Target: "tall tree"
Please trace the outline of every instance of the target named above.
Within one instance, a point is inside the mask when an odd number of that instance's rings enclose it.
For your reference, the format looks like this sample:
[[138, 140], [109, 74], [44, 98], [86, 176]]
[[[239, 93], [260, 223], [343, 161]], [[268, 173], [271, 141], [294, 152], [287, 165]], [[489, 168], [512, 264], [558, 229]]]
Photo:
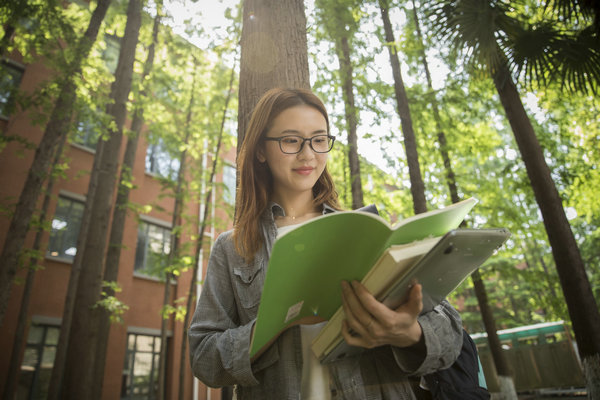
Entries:
[[[157, 4], [157, 9], [153, 24], [152, 37], [140, 81], [141, 89], [134, 107], [133, 118], [131, 124], [131, 132], [128, 137], [120, 174], [117, 196], [114, 206], [108, 247], [104, 269], [103, 281], [105, 282], [102, 294], [102, 301], [107, 300], [115, 295], [114, 287], [117, 283], [124, 228], [128, 208], [129, 196], [131, 189], [132, 172], [138, 145], [138, 141], [144, 121], [143, 108], [147, 96], [146, 81], [153, 67], [156, 46], [158, 42], [158, 36], [161, 20], [161, 4]], [[94, 393], [97, 400], [101, 397], [111, 320], [111, 311], [105, 307], [99, 310], [99, 322], [94, 371]]]
[[278, 0], [248, 0], [243, 2], [243, 17], [241, 40], [241, 52], [238, 107], [238, 150], [241, 145], [251, 113], [259, 99], [265, 92], [274, 87], [283, 87], [310, 88], [306, 31], [306, 19], [303, 0], [291, 0], [283, 2]]
[[[161, 329], [157, 396], [158, 400], [163, 400], [165, 395], [166, 375], [167, 349], [167, 328], [170, 321], [171, 313], [167, 313], [166, 310], [171, 301], [171, 283], [178, 275], [176, 271], [180, 253], [180, 242], [182, 230], [181, 220], [183, 212], [185, 191], [184, 186], [184, 182], [186, 178], [186, 172], [189, 142], [191, 136], [193, 112], [195, 100], [196, 84], [198, 72], [196, 69], [193, 76], [192, 88], [186, 114], [186, 120], [184, 126], [185, 137], [182, 144], [183, 148], [180, 154], [179, 165], [174, 193], [175, 203], [173, 208], [170, 241], [170, 251], [167, 258], [167, 268], [165, 274], [165, 279], [163, 303], [163, 311], [161, 315]], [[197, 64], [195, 59], [193, 65]]]
[[[480, 274], [479, 268], [472, 273], [471, 277], [483, 322], [486, 329], [488, 340], [494, 363], [500, 384], [500, 391], [505, 399], [516, 399], [517, 395], [511, 370], [509, 366], [506, 354], [503, 352], [497, 332], [496, 325], [492, 309], [489, 305], [487, 293]], [[456, 180], [449, 154], [446, 136], [442, 124], [438, 103], [436, 98], [426, 54], [420, 23], [417, 11], [417, 6], [413, 0], [412, 14], [414, 20], [419, 47], [426, 78], [428, 90], [430, 94], [429, 100], [431, 104], [434, 117], [440, 151], [446, 174], [446, 182], [448, 186], [452, 203], [456, 203], [460, 201]]]
[[97, 185], [93, 198], [88, 197], [87, 201], [91, 202], [90, 217], [94, 223], [89, 225], [86, 240], [83, 248], [78, 250], [82, 252], [82, 263], [85, 267], [79, 277], [74, 304], [69, 343], [66, 358], [63, 391], [63, 398], [70, 399], [92, 398], [94, 361], [96, 349], [98, 318], [91, 315], [100, 312], [95, 306], [100, 299], [109, 220], [116, 180], [128, 98], [131, 87], [133, 67], [141, 22], [142, 0], [130, 0], [127, 11], [127, 22], [122, 42], [114, 81], [111, 87], [111, 95], [112, 103], [106, 108], [114, 123], [109, 129], [108, 139], [102, 139], [103, 148], [98, 166]]
[[424, 213], [427, 209], [424, 186], [419, 163], [416, 137], [414, 132], [408, 98], [402, 76], [398, 55], [398, 51], [392, 27], [389, 16], [389, 0], [379, 0], [379, 5], [383, 22], [385, 38], [385, 44], [388, 49], [394, 81], [394, 91], [396, 99], [398, 113], [400, 117], [409, 174], [411, 186], [411, 192], [413, 200], [413, 205], [415, 214]]
[[73, 48], [72, 57], [63, 71], [59, 85], [61, 89], [46, 127], [40, 143], [36, 149], [35, 155], [18, 202], [13, 214], [0, 257], [0, 324], [2, 326], [12, 285], [19, 263], [19, 257], [39, 195], [43, 182], [46, 178], [51, 160], [62, 135], [66, 135], [73, 111], [73, 106], [76, 95], [76, 88], [75, 77], [81, 73], [83, 61], [90, 53], [111, 0], [99, 0], [91, 16], [90, 21], [85, 33]]
[[348, 133], [348, 156], [351, 192], [352, 196], [352, 208], [356, 209], [364, 206], [360, 166], [360, 160], [358, 154], [358, 139], [357, 135], [358, 111], [355, 104], [353, 74], [353, 67], [351, 57], [351, 44], [353, 35], [358, 28], [352, 9], [353, 3], [324, 0], [319, 0], [316, 4], [319, 9], [320, 21], [323, 25], [328, 37], [335, 45], [335, 50], [340, 66], [339, 70], [345, 113], [346, 125]]
[[[517, 55], [517, 62], [525, 64], [521, 58], [529, 55], [532, 62], [539, 68], [548, 67], [550, 71], [543, 71], [543, 77], [549, 76], [561, 78], [565, 84], [580, 88], [597, 84], [600, 71], [587, 69], [598, 65], [600, 54], [597, 42], [589, 42], [589, 36], [571, 36], [549, 30], [549, 25], [532, 25], [526, 30], [522, 22], [509, 16], [507, 7], [498, 1], [493, 3], [468, 0], [446, 1], [433, 5], [431, 12], [439, 26], [441, 35], [452, 40], [460, 48], [468, 48], [479, 64], [485, 66], [493, 81], [521, 154], [537, 202], [541, 212], [572, 323], [586, 377], [588, 392], [592, 399], [600, 395], [600, 342], [600, 315], [578, 246], [563, 208], [562, 201], [544, 157], [544, 153], [520, 97], [509, 68], [510, 51]], [[578, 56], [559, 54], [561, 49], [570, 44], [579, 56], [579, 64], [571, 63]], [[526, 41], [544, 44], [540, 49], [537, 45], [527, 53], [514, 44], [525, 45]], [[582, 42], [590, 43], [591, 47], [582, 48]], [[555, 71], [560, 71], [562, 75], [553, 75]], [[546, 63], [535, 62], [546, 59]], [[534, 70], [526, 67], [525, 72]], [[553, 40], [546, 40], [549, 35]]]
[[[208, 189], [205, 196], [204, 201], [199, 207], [203, 207], [203, 216], [195, 245], [192, 277], [187, 295], [186, 310], [183, 323], [184, 328], [188, 326], [190, 316], [197, 297], [194, 293], [198, 283], [198, 278], [199, 266], [201, 262], [200, 256], [204, 244], [204, 235], [208, 224], [210, 212], [212, 206], [211, 202], [215, 177], [219, 160], [219, 154], [223, 138], [225, 123], [230, 100], [233, 89], [235, 66], [235, 62], [231, 72], [227, 94], [223, 108], [221, 123], [215, 148], [212, 154], [212, 165], [208, 181]], [[184, 371], [186, 357], [187, 339], [187, 330], [182, 330], [181, 348], [180, 371]], [[179, 385], [178, 400], [184, 400], [185, 374], [181, 372], [179, 380]]]
[[[21, 366], [21, 361], [23, 353], [23, 346], [25, 338], [25, 332], [29, 313], [29, 309], [35, 274], [37, 269], [40, 255], [35, 253], [30, 259], [21, 301], [13, 346], [11, 353], [9, 366], [2, 398], [7, 399], [13, 399], [17, 388]], [[35, 236], [32, 248], [32, 252], [39, 253], [42, 248], [42, 238], [45, 232], [44, 226], [46, 222], [47, 213], [54, 187], [56, 170], [47, 181], [39, 217], [38, 227]], [[52, 162], [53, 169], [57, 170], [61, 167], [59, 163], [67, 136], [64, 134], [58, 146]]]

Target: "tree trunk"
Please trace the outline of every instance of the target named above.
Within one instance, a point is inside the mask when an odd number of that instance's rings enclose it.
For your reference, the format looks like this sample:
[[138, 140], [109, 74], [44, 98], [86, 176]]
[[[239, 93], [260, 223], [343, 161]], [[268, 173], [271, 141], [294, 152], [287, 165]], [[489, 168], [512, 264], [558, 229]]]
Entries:
[[501, 344], [497, 333], [497, 329], [493, 315], [489, 309], [488, 300], [485, 288], [478, 269], [471, 276], [477, 298], [482, 310], [483, 323], [488, 333], [488, 341], [490, 344], [490, 350], [492, 353], [497, 374], [503, 376], [511, 376], [511, 371], [506, 357], [495, 353], [502, 352]]
[[87, 239], [82, 250], [82, 263], [85, 267], [79, 277], [75, 299], [65, 366], [63, 397], [67, 399], [87, 399], [92, 398], [94, 360], [96, 352], [96, 344], [98, 323], [96, 303], [100, 300], [100, 293], [102, 285], [102, 271], [104, 263], [111, 206], [113, 198], [128, 97], [131, 86], [134, 59], [141, 23], [141, 0], [130, 0], [127, 13], [127, 20], [114, 82], [111, 88], [112, 104], [108, 106], [108, 114], [112, 116], [114, 123], [108, 139], [104, 141], [98, 171], [97, 187], [93, 199], [87, 198], [93, 205], [90, 210], [91, 223], [87, 232]]
[[[191, 132], [191, 122], [193, 114], [193, 109], [195, 97], [195, 90], [197, 77], [197, 73], [194, 74], [191, 91], [191, 95], [188, 107], [185, 125], [185, 130], [184, 149], [181, 153], [180, 158], [180, 167], [178, 172], [176, 189], [175, 190], [175, 203], [172, 216], [172, 228], [170, 240], [170, 252], [168, 256], [167, 264], [170, 268], [174, 262], [178, 263], [181, 228], [181, 218], [183, 210], [183, 199], [185, 192], [183, 185], [185, 177], [186, 169], [187, 148]], [[161, 315], [160, 355], [159, 362], [157, 400], [163, 400], [165, 395], [166, 377], [167, 341], [167, 326], [171, 317], [170, 313], [167, 315]], [[170, 303], [171, 291], [171, 281], [175, 276], [170, 272], [166, 272], [165, 281], [163, 303], [163, 309]], [[180, 374], [184, 373], [183, 369]]]
[[[143, 109], [139, 106], [135, 109], [131, 127], [132, 133], [127, 142], [119, 183], [117, 197], [113, 211], [110, 236], [105, 265], [103, 281], [117, 283], [123, 237], [123, 232], [127, 214], [127, 206], [129, 201], [130, 187], [126, 182], [131, 181], [139, 137], [144, 120], [143, 115]], [[109, 310], [100, 310], [100, 314], [93, 381], [93, 392], [96, 400], [101, 398], [107, 349], [111, 323]], [[153, 67], [154, 58], [161, 18], [159, 5], [153, 26], [152, 41], [148, 49], [148, 53], [141, 78], [142, 86]], [[108, 286], [104, 288], [105, 297], [114, 296], [114, 290]], [[145, 88], [141, 87], [140, 98], [144, 98], [147, 96]]]
[[208, 223], [208, 216], [210, 212], [212, 194], [213, 182], [217, 167], [227, 113], [233, 88], [235, 68], [235, 61], [232, 67], [227, 96], [225, 101], [219, 134], [213, 157], [211, 172], [208, 181], [208, 190], [205, 197], [204, 206], [204, 214], [196, 242], [194, 257], [192, 277], [187, 295], [186, 311], [184, 318], [181, 345], [180, 370], [178, 400], [184, 400], [185, 386], [185, 373], [187, 350], [187, 329], [193, 306], [197, 297], [195, 291], [198, 280], [198, 274], [200, 259], [200, 255], [203, 245], [204, 233]]
[[364, 206], [363, 199], [362, 183], [360, 172], [360, 163], [358, 154], [357, 135], [357, 114], [353, 92], [354, 88], [353, 81], [353, 68], [351, 62], [349, 45], [347, 37], [342, 30], [342, 36], [336, 39], [336, 52], [339, 60], [342, 83], [342, 87], [345, 109], [345, 115], [348, 132], [348, 154], [350, 178], [350, 184], [352, 196], [352, 208], [357, 209]]
[[506, 65], [501, 65], [493, 74], [493, 79], [525, 165], [537, 202], [541, 212], [572, 323], [578, 349], [584, 368], [590, 398], [600, 397], [600, 325], [600, 314], [590, 286], [583, 261], [562, 204], [560, 196], [553, 181], [542, 150], [534, 131]]
[[[71, 269], [63, 311], [61, 326], [49, 387], [47, 400], [58, 400], [61, 396], [64, 372], [70, 335], [70, 331], [73, 317], [73, 311], [79, 278], [82, 268], [82, 251], [78, 251], [75, 255]], [[76, 246], [77, 249], [84, 249], [87, 238], [87, 234], [91, 219], [91, 210], [97, 186], [99, 165], [104, 146], [103, 142], [99, 141], [97, 146], [92, 168], [90, 175], [86, 200], [82, 216], [82, 220]]]
[[[2, 398], [5, 399], [15, 399], [15, 391], [18, 383], [23, 351], [23, 345], [26, 338], [25, 333], [28, 319], [29, 307], [35, 274], [40, 256], [30, 259], [23, 291], [20, 310], [19, 310], [17, 326], [15, 332], [14, 338], [6, 380]], [[55, 180], [54, 176], [50, 175], [46, 187], [39, 218], [40, 224], [44, 223], [47, 216], [47, 212], [51, 198]], [[45, 231], [41, 225], [36, 232], [32, 249], [35, 252], [40, 251]], [[66, 139], [66, 135], [63, 135], [54, 156], [53, 166], [58, 165]]]
[[310, 89], [306, 32], [306, 20], [303, 0], [246, 0], [243, 4], [243, 19], [241, 41], [241, 57], [240, 66], [238, 112], [238, 152], [242, 143], [250, 116], [260, 97], [268, 90], [275, 87], [305, 88]]
[[49, 165], [61, 136], [66, 135], [71, 118], [76, 96], [76, 85], [73, 78], [81, 73], [81, 66], [83, 61], [88, 55], [94, 42], [111, 0], [99, 0], [96, 8], [92, 14], [87, 30], [77, 45], [76, 56], [64, 74], [64, 78], [60, 92], [40, 143], [35, 152], [34, 158], [11, 220], [0, 258], [0, 326], [2, 325], [9, 299], [12, 285], [19, 263], [19, 256], [24, 244], [30, 221], [38, 199], [43, 182], [46, 178]]
[[385, 32], [385, 44], [388, 49], [394, 81], [394, 86], [398, 112], [401, 122], [405, 150], [409, 172], [414, 211], [417, 214], [427, 211], [427, 207], [424, 186], [419, 163], [416, 138], [413, 127], [409, 104], [401, 72], [400, 63], [398, 58], [397, 49], [391, 23], [389, 17], [388, 0], [379, 0], [379, 4]]
[[[502, 349], [496, 330], [495, 321], [492, 310], [488, 303], [487, 293], [478, 268], [471, 276], [478, 303], [479, 309], [488, 337], [488, 343], [497, 371], [503, 371], [498, 373], [500, 381], [500, 388], [502, 396], [507, 399], [516, 399], [517, 396], [513, 378], [508, 367], [508, 359]], [[436, 127], [438, 132], [437, 136], [446, 175], [446, 180], [448, 185], [452, 203], [456, 203], [460, 201], [455, 176], [450, 159], [447, 141], [442, 125], [438, 102], [437, 102], [425, 51], [416, 4], [413, 0], [413, 15], [415, 23], [417, 35], [419, 39], [422, 58], [428, 86]]]
[[0, 56], [4, 56], [4, 55], [13, 36], [15, 32], [15, 29], [11, 22], [3, 26], [4, 32], [3, 36], [0, 39]]

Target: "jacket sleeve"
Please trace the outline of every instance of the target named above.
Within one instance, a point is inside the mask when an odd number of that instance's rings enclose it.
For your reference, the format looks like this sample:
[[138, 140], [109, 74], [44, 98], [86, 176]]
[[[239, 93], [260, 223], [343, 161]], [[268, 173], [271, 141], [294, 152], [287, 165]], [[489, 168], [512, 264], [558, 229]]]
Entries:
[[206, 278], [188, 333], [190, 352], [190, 358], [194, 375], [207, 385], [213, 387], [218, 387], [236, 384], [247, 386], [259, 384], [253, 374], [249, 354], [250, 338], [254, 321], [240, 325], [229, 265], [228, 254], [225, 241], [230, 240], [227, 235], [219, 235], [213, 247], [209, 260]]
[[423, 338], [421, 345], [425, 351], [408, 348], [392, 347], [393, 354], [400, 368], [411, 375], [424, 375], [442, 369], [450, 367], [459, 356], [462, 346], [462, 322], [459, 313], [445, 300], [432, 310], [419, 316], [418, 320], [423, 332]]

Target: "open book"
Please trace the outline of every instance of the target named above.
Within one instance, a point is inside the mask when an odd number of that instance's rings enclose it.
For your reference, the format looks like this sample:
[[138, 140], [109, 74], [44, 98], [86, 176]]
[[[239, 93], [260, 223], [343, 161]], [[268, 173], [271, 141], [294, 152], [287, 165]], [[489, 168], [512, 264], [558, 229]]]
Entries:
[[[430, 238], [407, 245], [391, 246], [375, 264], [362, 281], [363, 285], [380, 301], [390, 308], [395, 309], [407, 300], [409, 290], [416, 281], [422, 285], [423, 303], [423, 313], [431, 310], [439, 303], [476, 269], [482, 265], [506, 240], [511, 235], [505, 228], [496, 229], [455, 229], [440, 238]], [[312, 342], [311, 347], [315, 355], [323, 364], [361, 352], [363, 348], [350, 346], [345, 342], [341, 333], [342, 322], [345, 317], [344, 311], [341, 306]]]
[[444, 208], [416, 215], [401, 221], [392, 226], [378, 215], [357, 211], [331, 213], [300, 224], [282, 235], [275, 241], [272, 249], [249, 352], [253, 358], [283, 331], [293, 325], [329, 320], [341, 305], [341, 281], [361, 280], [390, 246], [405, 244], [431, 237], [439, 237], [456, 228], [475, 204], [476, 200], [471, 198]]

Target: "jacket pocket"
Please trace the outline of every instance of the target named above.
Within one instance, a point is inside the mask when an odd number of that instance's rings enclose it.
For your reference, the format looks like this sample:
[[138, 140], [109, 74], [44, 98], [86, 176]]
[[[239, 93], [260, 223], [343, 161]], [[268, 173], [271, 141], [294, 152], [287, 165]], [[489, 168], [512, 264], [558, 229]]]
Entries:
[[235, 288], [240, 304], [246, 309], [251, 309], [257, 306], [260, 301], [260, 299], [262, 288], [262, 283], [261, 268], [257, 268], [254, 263], [253, 265], [244, 267], [234, 267], [233, 271], [235, 276], [234, 282]]

